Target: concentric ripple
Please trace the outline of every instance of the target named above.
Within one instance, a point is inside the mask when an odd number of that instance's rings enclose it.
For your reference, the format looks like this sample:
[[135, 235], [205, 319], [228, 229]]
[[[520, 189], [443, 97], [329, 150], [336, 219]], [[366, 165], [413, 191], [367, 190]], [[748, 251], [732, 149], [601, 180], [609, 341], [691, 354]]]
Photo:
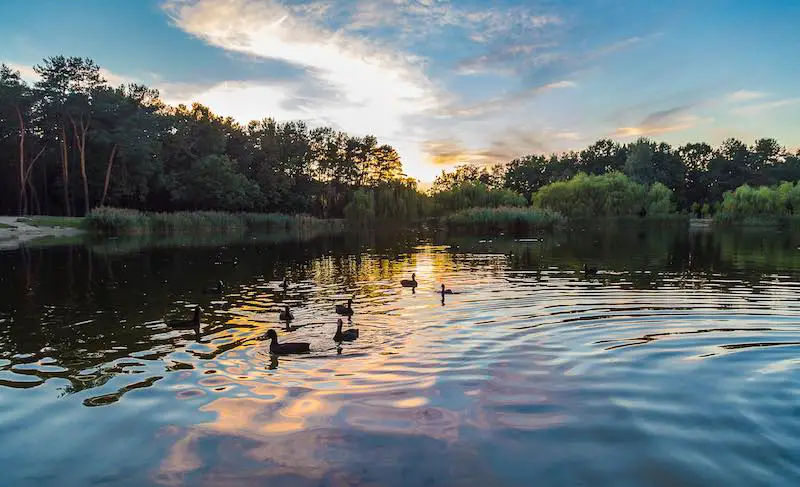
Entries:
[[[800, 478], [800, 308], [795, 266], [742, 264], [741, 247], [698, 268], [696, 236], [685, 252], [671, 250], [667, 262], [648, 239], [638, 253], [622, 249], [592, 254], [574, 241], [553, 242], [542, 236], [528, 239], [479, 239], [434, 246], [423, 240], [401, 252], [316, 244], [320, 252], [296, 254], [286, 247], [233, 246], [212, 251], [184, 249], [102, 257], [68, 289], [50, 288], [64, 267], [47, 268], [48, 259], [63, 258], [63, 249], [46, 250], [28, 289], [16, 291], [14, 304], [0, 310], [0, 465], [9, 485], [520, 485], [796, 485]], [[359, 339], [338, 348], [332, 339], [337, 317], [333, 306], [353, 296], [356, 314], [345, 325], [360, 329]], [[309, 355], [274, 358], [263, 335], [274, 327], [282, 340], [310, 342]], [[202, 338], [164, 326], [164, 317], [188, 316], [195, 303], [204, 307]], [[202, 283], [218, 279], [225, 271], [226, 292], [222, 297], [201, 294]], [[277, 318], [285, 302], [296, 315], [288, 330]], [[597, 277], [587, 278], [578, 269], [589, 259], [602, 268]], [[95, 256], [73, 249], [79, 275]], [[414, 291], [398, 285], [414, 271], [420, 284]], [[239, 258], [236, 268], [219, 269], [231, 254]], [[443, 297], [436, 292], [442, 282], [457, 293]], [[293, 283], [285, 293], [278, 285], [285, 274]], [[732, 254], [733, 266], [720, 265]]]

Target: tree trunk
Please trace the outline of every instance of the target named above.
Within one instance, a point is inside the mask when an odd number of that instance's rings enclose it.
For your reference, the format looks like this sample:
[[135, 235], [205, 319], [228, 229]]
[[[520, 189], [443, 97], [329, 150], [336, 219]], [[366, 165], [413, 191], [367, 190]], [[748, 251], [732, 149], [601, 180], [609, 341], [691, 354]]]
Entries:
[[79, 152], [79, 156], [80, 170], [82, 179], [84, 196], [84, 215], [88, 215], [90, 206], [88, 188], [88, 183], [86, 174], [85, 151], [86, 138], [90, 121], [84, 123], [82, 114], [80, 118], [79, 130], [74, 118], [70, 117], [73, 126], [74, 136]]
[[[22, 185], [27, 185], [30, 189], [34, 197], [36, 202], [36, 206], [39, 207], [38, 194], [35, 190], [31, 182], [31, 174], [34, 166], [36, 162], [41, 156], [44, 152], [47, 146], [44, 146], [30, 162], [24, 174], [22, 181]], [[19, 205], [22, 209], [24, 203], [27, 212], [27, 201], [26, 197], [24, 202], [22, 201], [27, 194], [21, 192]]]
[[66, 139], [66, 130], [63, 123], [61, 127], [62, 165], [62, 171], [64, 186], [63, 191], [66, 216], [71, 216], [70, 206], [69, 187], [68, 157]]
[[19, 190], [20, 194], [18, 211], [20, 215], [24, 215], [27, 211], [27, 203], [25, 187], [25, 166], [24, 161], [25, 155], [24, 151], [25, 137], [25, 127], [23, 118], [19, 106], [15, 106], [18, 119], [19, 127], [19, 183], [20, 185]]
[[106, 172], [104, 183], [104, 187], [102, 196], [101, 201], [99, 206], [104, 206], [107, 195], [110, 179], [113, 164], [116, 153], [118, 148], [118, 144], [114, 144], [109, 159]]

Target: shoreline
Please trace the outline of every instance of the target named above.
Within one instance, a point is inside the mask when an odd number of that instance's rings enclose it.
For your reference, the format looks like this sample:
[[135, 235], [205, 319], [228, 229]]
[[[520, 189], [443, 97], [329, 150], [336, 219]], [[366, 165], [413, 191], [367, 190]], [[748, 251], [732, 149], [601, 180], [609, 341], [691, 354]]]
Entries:
[[33, 225], [24, 221], [28, 217], [12, 216], [0, 216], [0, 250], [14, 249], [18, 247], [22, 244], [39, 238], [48, 237], [53, 237], [57, 238], [66, 237], [72, 237], [86, 233], [81, 229], [68, 226], [50, 225], [38, 224], [40, 225]]

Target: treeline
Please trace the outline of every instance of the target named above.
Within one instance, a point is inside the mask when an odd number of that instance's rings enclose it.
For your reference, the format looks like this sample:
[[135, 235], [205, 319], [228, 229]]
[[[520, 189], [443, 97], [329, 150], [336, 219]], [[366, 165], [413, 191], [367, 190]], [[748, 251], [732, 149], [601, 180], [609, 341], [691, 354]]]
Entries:
[[[666, 188], [671, 194], [672, 210], [700, 215], [706, 215], [720, 208], [724, 195], [744, 185], [759, 186], [772, 186], [784, 181], [800, 181], [800, 152], [789, 152], [773, 139], [758, 139], [752, 146], [731, 137], [716, 148], [704, 143], [692, 143], [677, 147], [641, 138], [629, 144], [620, 144], [611, 140], [600, 140], [583, 150], [549, 155], [530, 155], [513, 160], [509, 163], [482, 168], [471, 165], [460, 166], [451, 172], [443, 172], [433, 183], [434, 196], [441, 202], [453, 200], [455, 196], [489, 192], [499, 197], [501, 191], [523, 196], [528, 203], [537, 203], [537, 193], [544, 189], [551, 195], [555, 189], [548, 186], [571, 180], [576, 177], [607, 175], [607, 180], [580, 179], [580, 183], [588, 189], [594, 183], [623, 184], [622, 180], [611, 175], [622, 175], [642, 187], [633, 191], [651, 191], [656, 182], [663, 186], [655, 190], [663, 195]], [[579, 200], [566, 198], [581, 198], [582, 191], [576, 191], [550, 199], [560, 212], [576, 213], [569, 208], [582, 205]], [[629, 199], [616, 203], [624, 206]], [[610, 208], [604, 213], [615, 214]], [[616, 213], [628, 211], [621, 208]], [[459, 203], [469, 206], [470, 202]]]
[[278, 122], [269, 118], [241, 125], [232, 119], [218, 116], [201, 104], [168, 106], [160, 100], [158, 91], [136, 83], [112, 88], [103, 78], [98, 65], [86, 58], [59, 56], [48, 58], [33, 68], [40, 78], [31, 86], [16, 71], [0, 64], [0, 214], [84, 215], [100, 205], [149, 211], [205, 210], [304, 213], [322, 217], [341, 217], [356, 194], [367, 194], [378, 217], [416, 218], [418, 194], [415, 181], [404, 176], [398, 151], [371, 136], [357, 137], [329, 128], [309, 128], [302, 122]]

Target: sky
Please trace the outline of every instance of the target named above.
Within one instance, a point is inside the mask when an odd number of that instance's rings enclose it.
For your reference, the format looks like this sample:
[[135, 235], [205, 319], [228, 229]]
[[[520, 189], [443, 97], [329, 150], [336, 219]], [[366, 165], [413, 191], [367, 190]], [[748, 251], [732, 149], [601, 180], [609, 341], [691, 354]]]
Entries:
[[628, 142], [642, 136], [677, 144], [702, 140], [716, 145], [729, 136], [751, 142], [760, 137], [773, 137], [787, 147], [800, 147], [800, 28], [800, 2], [793, 0], [530, 0], [127, 0], [32, 0], [0, 2], [0, 60], [33, 78], [32, 66], [51, 55], [88, 56], [100, 65], [110, 83], [141, 82], [158, 89], [168, 104], [202, 102], [220, 115], [231, 116], [244, 123], [253, 119], [306, 120], [311, 126], [328, 125], [358, 136], [372, 134], [400, 151], [406, 173], [425, 183], [457, 164], [507, 162], [522, 155], [580, 149], [603, 137]]

